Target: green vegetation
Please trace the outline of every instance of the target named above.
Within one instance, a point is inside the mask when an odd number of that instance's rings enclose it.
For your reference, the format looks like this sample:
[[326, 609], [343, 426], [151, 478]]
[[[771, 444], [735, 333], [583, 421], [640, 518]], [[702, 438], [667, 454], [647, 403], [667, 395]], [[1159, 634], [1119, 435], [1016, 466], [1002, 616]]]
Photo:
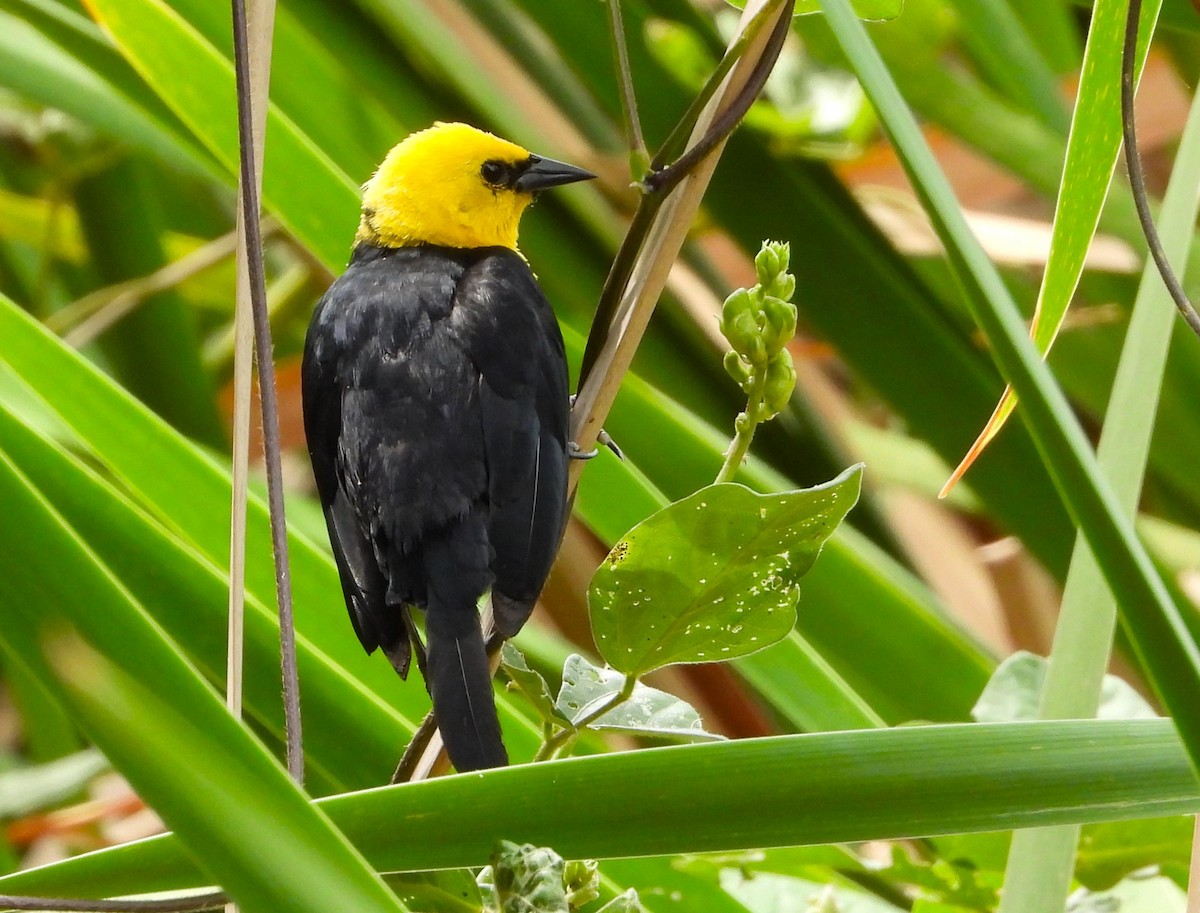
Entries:
[[[234, 192], [238, 148], [228, 8], [205, 0], [0, 0], [0, 781], [0, 892], [81, 898], [222, 887], [247, 911], [601, 909], [975, 913], [1080, 910], [1183, 911], [1193, 815], [1200, 811], [1200, 629], [1193, 600], [1200, 557], [1200, 344], [1179, 321], [1151, 266], [1118, 160], [1117, 86], [1125, 3], [1052, 0], [803, 2], [761, 96], [724, 148], [692, 230], [605, 424], [626, 458], [602, 451], [583, 468], [573, 522], [538, 616], [507, 650], [497, 700], [512, 768], [382, 788], [430, 702], [353, 638], [307, 471], [298, 415], [297, 360], [312, 303], [347, 259], [358, 216], [358, 188], [397, 139], [436, 120], [464, 120], [599, 173], [601, 181], [542, 199], [522, 224], [521, 246], [559, 315], [575, 378], [608, 271], [641, 197], [629, 173], [683, 140], [675, 128], [717, 67], [740, 12], [682, 0], [641, 0], [620, 6], [645, 151], [630, 142], [606, 3], [539, 0], [288, 0], [277, 10], [263, 177], [268, 295], [279, 381], [308, 781], [302, 790], [284, 774], [274, 575], [263, 486], [252, 481], [247, 536], [244, 724], [224, 712], [229, 544]], [[1163, 241], [1194, 300], [1200, 115], [1184, 111], [1195, 84], [1200, 18], [1185, 0], [1143, 3], [1145, 148]], [[78, 804], [105, 765], [94, 745], [174, 832], [112, 848], [93, 823], [58, 828], [42, 812]], [[935, 497], [1011, 383], [1017, 412], [946, 501]], [[100, 850], [19, 872], [31, 844], [52, 834], [62, 850]], [[1035, 307], [1043, 346], [1070, 304], [1047, 367], [1027, 337]]]

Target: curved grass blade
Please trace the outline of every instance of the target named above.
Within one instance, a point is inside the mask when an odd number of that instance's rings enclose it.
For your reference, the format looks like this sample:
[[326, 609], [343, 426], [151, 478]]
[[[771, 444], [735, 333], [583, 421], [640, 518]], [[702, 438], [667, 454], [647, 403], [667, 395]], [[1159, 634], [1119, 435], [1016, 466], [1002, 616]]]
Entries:
[[103, 565], [6, 458], [0, 454], [0, 497], [6, 505], [5, 523], [0, 524], [0, 546], [11, 561], [0, 579], [0, 596], [7, 608], [0, 642], [11, 660], [22, 665], [67, 705], [98, 746], [178, 833], [212, 879], [224, 886], [246, 911], [326, 911], [343, 907], [392, 913], [403, 909], [379, 879], [254, 738], [227, 714], [220, 701]]
[[[1083, 62], [1076, 106], [1074, 111], [1052, 231], [1051, 246], [1033, 318], [1031, 336], [1038, 351], [1044, 358], [1053, 344], [1083, 272], [1084, 263], [1111, 181], [1121, 143], [1120, 110], [1120, 79], [1126, 0], [1096, 0]], [[1016, 396], [1010, 385], [1006, 389], [991, 418], [941, 491], [943, 498], [999, 432], [1016, 407]], [[1141, 71], [1162, 0], [1149, 0], [1142, 8], [1134, 83]]]
[[1159, 698], [1172, 715], [1189, 755], [1200, 770], [1200, 711], [1194, 699], [1200, 691], [1200, 650], [1175, 602], [1098, 467], [1086, 437], [1043, 360], [1028, 340], [1017, 309], [995, 268], [969, 230], [957, 200], [868, 36], [844, 0], [822, 0], [830, 24], [882, 119], [946, 251], [974, 318], [986, 333], [1001, 369], [1026, 400], [1025, 419], [1062, 498], [1087, 540], [1118, 603], [1126, 632]]
[[[1200, 811], [1200, 786], [1168, 720], [945, 725], [752, 739], [591, 756], [383, 788], [319, 801], [318, 805], [350, 837], [377, 870], [404, 871], [483, 864], [500, 838], [551, 846], [567, 858], [604, 858], [859, 841], [1158, 816]], [[165, 836], [0, 878], [0, 889], [84, 894], [179, 889], [199, 884], [202, 877], [175, 837]], [[597, 801], [598, 796], [620, 797], [620, 801]]]
[[[232, 176], [238, 168], [237, 130], [234, 116], [234, 76], [230, 62], [163, 0], [90, 0], [89, 7], [133, 66]], [[263, 189], [263, 203], [327, 267], [333, 270], [345, 262], [359, 208], [358, 184], [346, 174], [274, 104], [268, 112]]]

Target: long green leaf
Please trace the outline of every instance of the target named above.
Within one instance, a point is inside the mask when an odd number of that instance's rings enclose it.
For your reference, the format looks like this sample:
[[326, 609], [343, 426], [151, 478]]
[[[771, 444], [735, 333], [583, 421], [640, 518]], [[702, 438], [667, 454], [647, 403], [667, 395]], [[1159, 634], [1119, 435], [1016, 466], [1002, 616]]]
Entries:
[[[233, 116], [234, 78], [229, 61], [163, 0], [96, 0], [88, 5], [131, 63], [208, 150], [232, 174], [237, 168], [237, 130]], [[359, 206], [357, 181], [348, 176], [273, 104], [268, 112], [262, 201], [269, 210], [331, 270], [341, 266], [347, 257]]]
[[[100, 341], [114, 374], [140, 399], [190, 437], [214, 447], [224, 447], [228, 438], [216, 408], [214, 387], [201, 362], [194, 318], [175, 289], [147, 297], [137, 309], [103, 335]], [[112, 285], [151, 274], [168, 263], [163, 247], [164, 224], [160, 207], [149, 181], [149, 172], [143, 162], [125, 157], [84, 177], [74, 187], [75, 207], [96, 274], [106, 284]]]
[[0, 38], [5, 53], [0, 56], [0, 75], [5, 86], [20, 90], [41, 103], [65, 111], [122, 142], [133, 143], [184, 170], [207, 175], [217, 174], [218, 166], [183, 128], [179, 120], [147, 87], [92, 23], [54, 0], [11, 0], [1, 15], [6, 20]]
[[[1126, 0], [1096, 0], [1084, 58], [1077, 101], [1073, 116], [1053, 226], [1050, 250], [1032, 324], [1032, 337], [1037, 350], [1045, 355], [1054, 343], [1083, 271], [1083, 266], [1107, 196], [1121, 142], [1120, 109], [1120, 79]], [[999, 431], [1016, 406], [1016, 397], [1009, 387], [973, 448], [955, 473], [959, 476]], [[1153, 0], [1143, 5], [1140, 16], [1138, 53], [1134, 71], [1135, 86], [1142, 67], [1162, 0]]]
[[0, 580], [0, 596], [8, 609], [0, 636], [4, 650], [70, 707], [93, 740], [178, 833], [206, 871], [249, 911], [327, 911], [345, 904], [357, 910], [400, 911], [402, 907], [346, 841], [310, 803], [266, 750], [241, 726], [107, 570], [63, 522], [6, 457], [0, 455], [0, 495], [7, 508], [0, 530], [0, 545], [10, 562]]
[[[227, 579], [211, 562], [177, 539], [74, 455], [19, 421], [0, 404], [0, 446], [163, 629], [180, 644], [190, 660], [215, 684], [223, 687], [226, 663]], [[373, 786], [385, 781], [414, 726], [301, 636], [298, 645], [306, 727], [305, 751], [312, 766], [339, 789]], [[279, 632], [275, 613], [251, 594], [247, 602], [245, 689], [247, 712], [255, 721], [282, 738], [282, 710], [277, 668]]]
[[844, 0], [822, 0], [826, 15], [884, 122], [950, 258], [974, 316], [990, 340], [997, 361], [1025, 403], [1025, 418], [1064, 501], [1084, 534], [1121, 609], [1121, 617], [1135, 649], [1161, 699], [1172, 715], [1190, 755], [1200, 767], [1200, 714], [1194, 698], [1200, 691], [1200, 651], [1134, 530], [1097, 466], [1086, 437], [1049, 371], [1029, 341], [1016, 308], [995, 269], [969, 229], [953, 193], [867, 35]]
[[1069, 122], [1054, 72], [1034, 42], [1033, 37], [1009, 4], [969, 0], [957, 4], [956, 9], [963, 22], [965, 41], [972, 55], [991, 82], [997, 85], [1021, 108], [1028, 111], [1052, 129], [1066, 131]]
[[[1158, 397], [1177, 314], [1153, 263], [1146, 264], [1098, 449], [1098, 462], [1108, 475], [1127, 515], [1135, 515], [1147, 462]], [[1099, 705], [1101, 681], [1108, 667], [1117, 610], [1095, 560], [1082, 541], [1078, 541], [1066, 584], [1041, 706], [1043, 719], [1093, 717]], [[1006, 913], [1056, 913], [1065, 906], [1079, 833], [1077, 828], [1041, 829], [1014, 835], [1001, 908]], [[1161, 232], [1169, 258], [1178, 265], [1184, 258], [1193, 232], [1200, 200], [1200, 99], [1197, 95], [1181, 143], [1177, 163], [1162, 207]]]
[[[766, 738], [637, 751], [510, 768], [352, 794], [317, 803], [379, 869], [396, 871], [482, 864], [499, 838], [552, 846], [567, 858], [603, 858], [906, 837], [1189, 813], [1200, 809], [1200, 787], [1169, 721], [1152, 720], [950, 725]], [[85, 895], [184, 888], [201, 878], [174, 838], [168, 836], [92, 854], [0, 879], [0, 890], [51, 891]]]

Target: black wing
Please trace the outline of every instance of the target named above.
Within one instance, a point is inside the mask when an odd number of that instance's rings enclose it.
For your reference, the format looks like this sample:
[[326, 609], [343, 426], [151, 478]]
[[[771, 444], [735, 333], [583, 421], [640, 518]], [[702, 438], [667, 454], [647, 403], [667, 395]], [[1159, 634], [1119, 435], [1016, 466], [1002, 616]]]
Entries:
[[[319, 301], [308, 331], [302, 371], [305, 428], [313, 468], [350, 617], [360, 641], [369, 653], [381, 646], [403, 676], [407, 670], [409, 646], [398, 603], [424, 604], [423, 575], [404, 554], [409, 542], [419, 539], [429, 525], [462, 510], [470, 496], [464, 491], [448, 497], [454, 478], [439, 486], [424, 484], [441, 463], [463, 467], [468, 478], [458, 488], [482, 487], [482, 465], [472, 471], [452, 439], [435, 433], [445, 422], [441, 406], [429, 396], [435, 387], [445, 394], [473, 385], [465, 359], [444, 359], [429, 351], [431, 328], [447, 316], [463, 265], [444, 258], [418, 256], [415, 250], [395, 251], [359, 246], [348, 268]], [[439, 365], [455, 377], [437, 376], [433, 369]]]
[[488, 476], [489, 530], [494, 556], [493, 603], [500, 632], [511, 637], [524, 623], [541, 590], [559, 545], [567, 515], [568, 376], [563, 343], [555, 316], [526, 262], [514, 251], [493, 248], [466, 272], [458, 285], [453, 319], [468, 353], [480, 372], [480, 405]]

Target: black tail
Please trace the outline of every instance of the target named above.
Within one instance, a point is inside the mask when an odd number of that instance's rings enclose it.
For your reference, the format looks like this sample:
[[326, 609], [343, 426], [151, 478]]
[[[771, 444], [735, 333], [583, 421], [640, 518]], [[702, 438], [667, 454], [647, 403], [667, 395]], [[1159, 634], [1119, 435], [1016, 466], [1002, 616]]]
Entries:
[[503, 743], [492, 691], [492, 682], [478, 615], [473, 604], [468, 603], [464, 606], [435, 604], [432, 600], [426, 613], [427, 655], [427, 682], [433, 703], [434, 714], [451, 762], [459, 772], [504, 766], [509, 762]]

